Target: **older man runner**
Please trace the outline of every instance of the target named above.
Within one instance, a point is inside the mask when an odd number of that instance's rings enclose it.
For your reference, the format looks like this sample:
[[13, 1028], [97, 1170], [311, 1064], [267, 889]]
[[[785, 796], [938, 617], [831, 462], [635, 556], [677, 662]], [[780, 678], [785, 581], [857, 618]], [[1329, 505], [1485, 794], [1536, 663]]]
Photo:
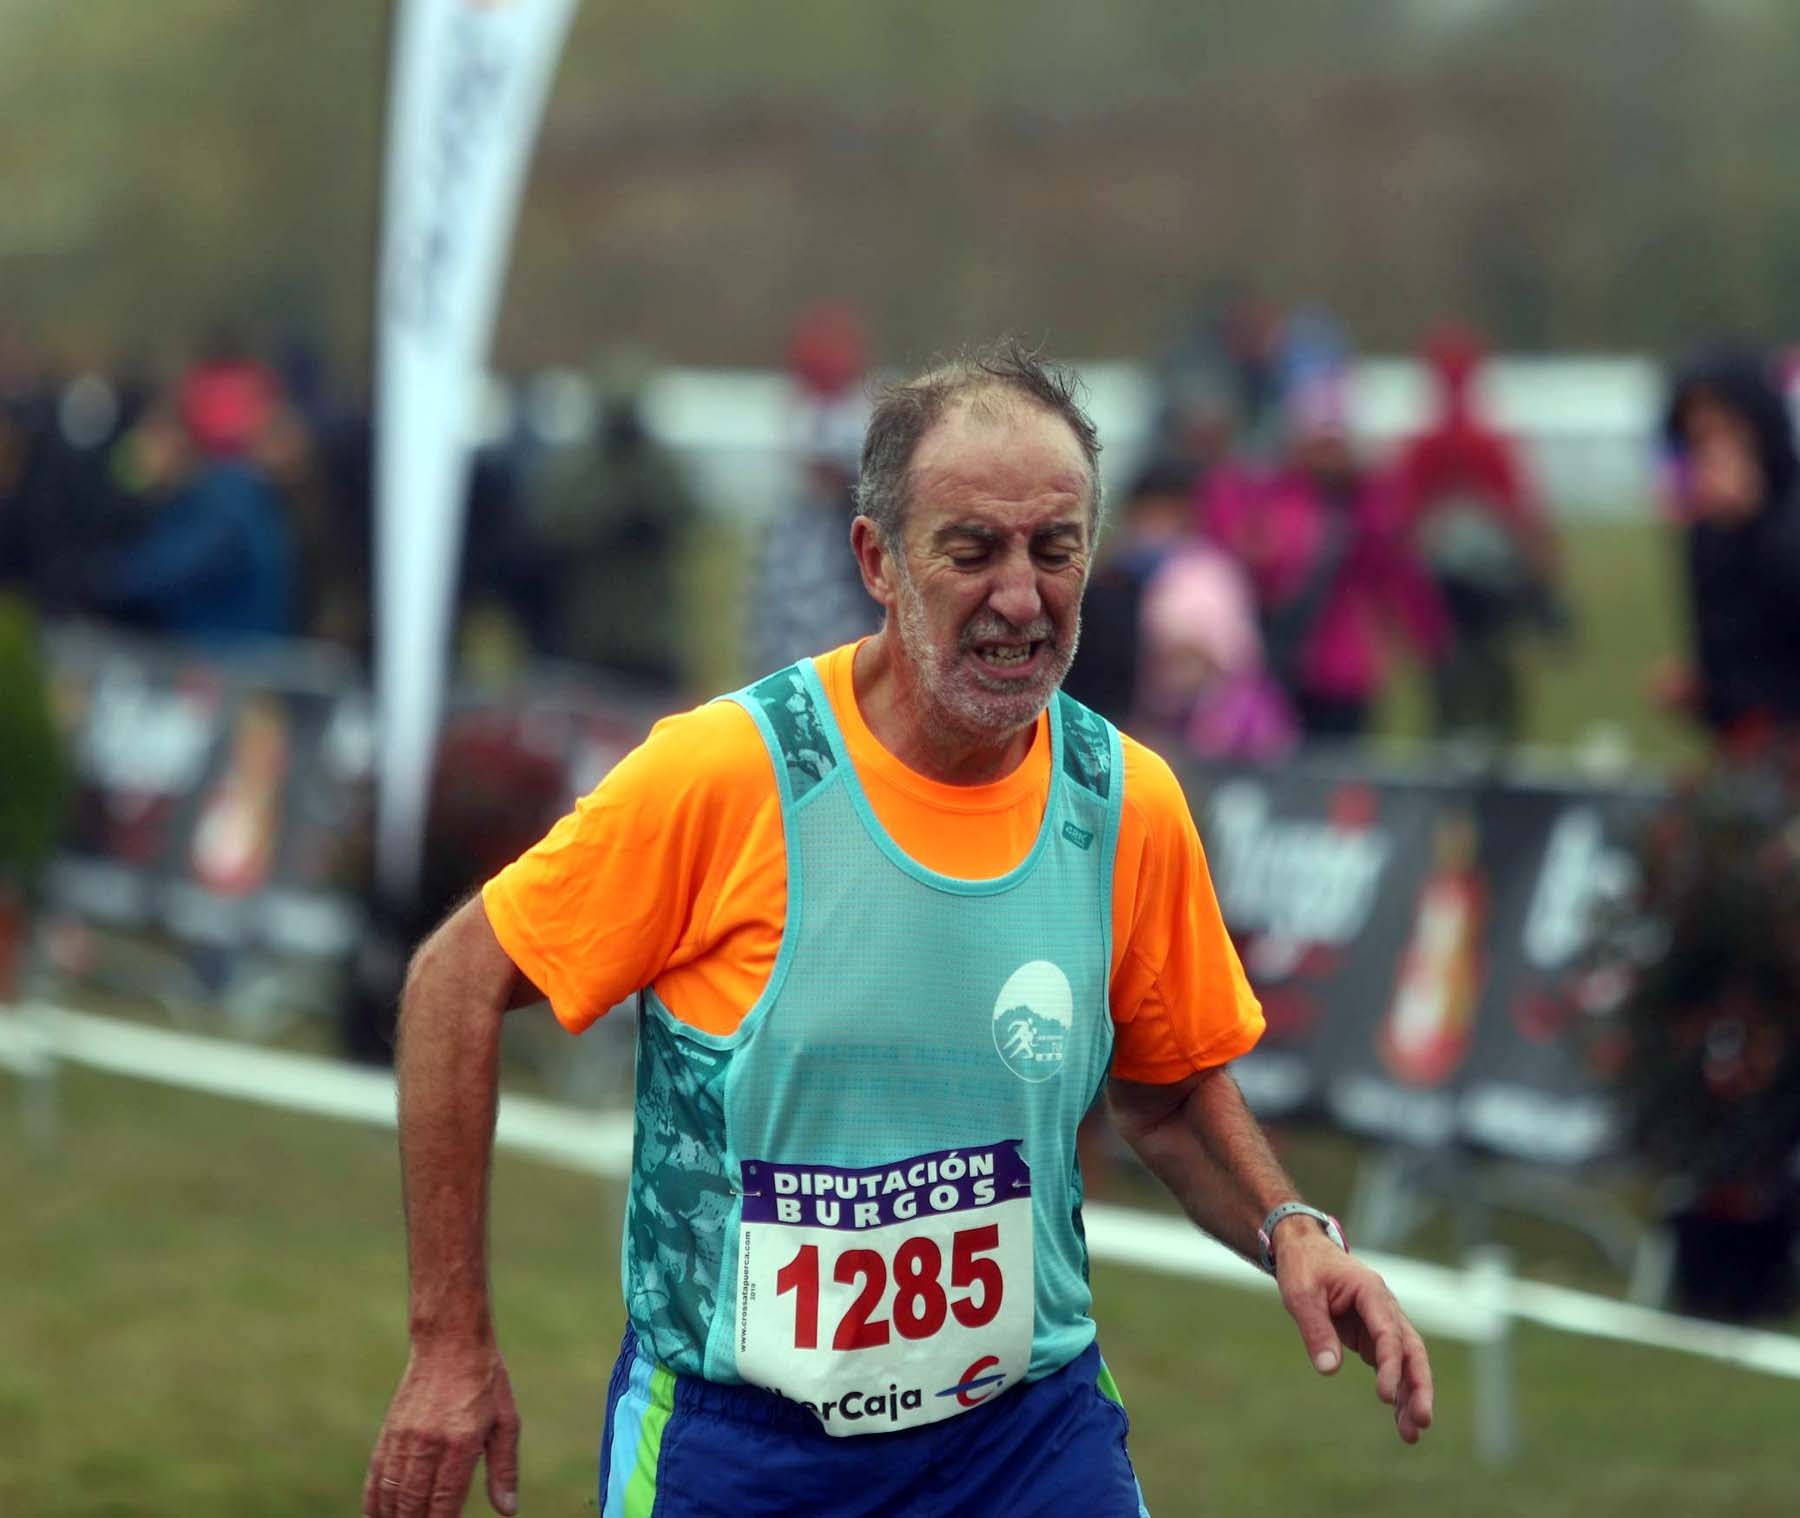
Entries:
[[411, 1270], [411, 1356], [372, 1458], [364, 1502], [369, 1518], [457, 1513], [484, 1448], [493, 1506], [515, 1511], [518, 1416], [494, 1332], [486, 1283], [485, 1198], [502, 1012], [541, 993], [574, 1032], [640, 990], [636, 1138], [622, 1263], [629, 1322], [608, 1395], [598, 1495], [605, 1516], [1139, 1515], [1144, 1509], [1125, 1449], [1126, 1420], [1094, 1339], [1075, 1129], [1105, 1083], [1118, 1129], [1201, 1227], [1274, 1272], [1315, 1367], [1329, 1374], [1347, 1346], [1368, 1361], [1408, 1443], [1432, 1421], [1432, 1384], [1425, 1348], [1378, 1276], [1346, 1252], [1334, 1222], [1300, 1204], [1224, 1067], [1256, 1042], [1263, 1021], [1222, 925], [1183, 792], [1165, 764], [1057, 690], [1073, 654], [1099, 509], [1096, 436], [1064, 376], [1010, 347], [935, 371], [888, 394], [869, 424], [850, 545], [886, 620], [880, 632], [664, 723], [539, 844], [451, 917], [417, 952], [404, 999], [398, 1079]]

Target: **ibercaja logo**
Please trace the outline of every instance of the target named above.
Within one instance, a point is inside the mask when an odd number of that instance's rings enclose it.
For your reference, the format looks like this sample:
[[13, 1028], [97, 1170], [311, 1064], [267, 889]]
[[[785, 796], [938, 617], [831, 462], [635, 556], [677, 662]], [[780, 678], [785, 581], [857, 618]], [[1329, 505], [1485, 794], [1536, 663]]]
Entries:
[[961, 1406], [968, 1408], [978, 1405], [996, 1392], [1006, 1377], [997, 1371], [1000, 1362], [996, 1356], [984, 1355], [976, 1360], [964, 1371], [957, 1384], [940, 1390], [936, 1395], [940, 1397], [954, 1396]]

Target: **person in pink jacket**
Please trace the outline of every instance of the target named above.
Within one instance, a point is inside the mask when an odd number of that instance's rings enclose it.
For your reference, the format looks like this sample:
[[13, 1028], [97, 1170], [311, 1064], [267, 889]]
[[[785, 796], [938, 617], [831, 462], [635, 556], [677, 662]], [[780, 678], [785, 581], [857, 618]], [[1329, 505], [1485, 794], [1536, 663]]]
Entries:
[[1399, 495], [1391, 480], [1358, 464], [1349, 438], [1342, 375], [1329, 373], [1304, 380], [1288, 398], [1285, 456], [1270, 475], [1224, 470], [1211, 481], [1198, 506], [1201, 530], [1236, 554], [1248, 572], [1259, 603], [1269, 664], [1287, 688], [1307, 740], [1351, 739], [1363, 734], [1390, 666], [1391, 644], [1398, 636], [1425, 662], [1434, 664], [1448, 644], [1449, 624], [1441, 598], [1404, 537]]

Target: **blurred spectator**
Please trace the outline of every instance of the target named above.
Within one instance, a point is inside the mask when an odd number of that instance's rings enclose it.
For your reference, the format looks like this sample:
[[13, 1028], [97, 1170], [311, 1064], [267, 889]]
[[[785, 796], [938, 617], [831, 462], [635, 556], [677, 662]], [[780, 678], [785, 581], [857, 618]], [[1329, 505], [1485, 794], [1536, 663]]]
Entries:
[[1403, 447], [1397, 465], [1406, 530], [1436, 583], [1450, 617], [1451, 641], [1431, 681], [1439, 736], [1477, 734], [1506, 742], [1519, 736], [1522, 708], [1516, 636], [1527, 619], [1559, 631], [1567, 622], [1556, 588], [1555, 550], [1550, 524], [1527, 478], [1519, 445], [1492, 427], [1481, 414], [1474, 391], [1483, 357], [1479, 336], [1463, 327], [1444, 327], [1430, 337], [1422, 353], [1437, 385], [1438, 413], [1431, 426]]
[[1350, 345], [1342, 324], [1330, 310], [1317, 304], [1300, 307], [1290, 313], [1279, 328], [1278, 343], [1274, 351], [1275, 392], [1284, 408], [1288, 398], [1316, 384], [1333, 384], [1346, 374], [1351, 357]]
[[347, 529], [329, 431], [338, 421], [327, 400], [323, 361], [314, 348], [297, 337], [290, 337], [281, 351], [279, 371], [267, 370], [276, 397], [248, 452], [249, 459], [262, 470], [282, 495], [297, 554], [293, 629], [296, 634], [356, 646], [363, 632], [357, 612], [359, 598], [366, 598], [357, 578], [369, 558], [369, 544], [355, 539], [356, 528]]
[[1661, 676], [1663, 698], [1687, 709], [1723, 740], [1747, 740], [1771, 728], [1800, 725], [1800, 469], [1791, 421], [1774, 376], [1758, 355], [1737, 349], [1716, 349], [1693, 358], [1676, 376], [1664, 426], [1673, 461], [1676, 503], [1685, 527], [1685, 552], [1694, 641], [1693, 665]]
[[1092, 574], [1084, 601], [1081, 646], [1064, 688], [1171, 757], [1184, 753], [1211, 758], [1268, 758], [1287, 750], [1295, 736], [1293, 719], [1281, 691], [1264, 669], [1254, 596], [1242, 569], [1231, 555], [1191, 532], [1191, 470], [1179, 462], [1152, 465], [1136, 480], [1126, 501], [1116, 537]]
[[1204, 469], [1221, 460], [1235, 439], [1250, 455], [1266, 454], [1279, 427], [1283, 326], [1280, 310], [1252, 287], [1227, 284], [1204, 297], [1172, 343], [1156, 359], [1161, 398], [1153, 448], [1157, 456], [1183, 458]]
[[136, 415], [136, 402], [96, 374], [83, 374], [61, 386], [19, 354], [0, 378], [0, 586], [21, 590], [44, 615], [70, 615], [85, 609], [94, 561], [107, 556], [133, 525], [124, 513], [124, 498], [110, 468], [111, 450], [121, 430]]
[[1442, 657], [1449, 626], [1440, 598], [1401, 534], [1395, 491], [1388, 480], [1359, 466], [1350, 448], [1342, 374], [1318, 373], [1303, 383], [1287, 398], [1287, 460], [1267, 479], [1228, 471], [1209, 487], [1199, 509], [1206, 533], [1236, 555], [1248, 571], [1260, 605], [1268, 661], [1291, 697], [1307, 740], [1328, 740], [1362, 736], [1389, 667], [1384, 634], [1397, 630], [1428, 663]]
[[522, 672], [534, 648], [548, 647], [552, 637], [549, 586], [554, 570], [551, 553], [529, 526], [521, 483], [520, 442], [507, 416], [508, 429], [474, 449], [466, 484], [464, 538], [459, 563], [457, 654], [463, 673], [480, 683], [506, 683]]
[[848, 550], [849, 529], [856, 512], [854, 493], [868, 408], [862, 390], [867, 364], [866, 341], [859, 316], [840, 302], [820, 302], [800, 315], [790, 338], [787, 358], [796, 397], [793, 413], [793, 449], [801, 471], [797, 498], [768, 525], [750, 588], [748, 633], [752, 671], [760, 674], [873, 633], [879, 622], [878, 607], [864, 588], [856, 562]]
[[861, 638], [877, 629], [880, 610], [863, 585], [857, 564], [848, 547], [850, 526], [856, 511], [854, 495], [866, 409], [855, 395], [833, 402], [803, 401], [796, 416], [802, 479], [798, 498], [772, 521], [763, 537], [750, 592], [749, 636], [752, 671], [765, 672]]
[[314, 436], [325, 484], [324, 535], [332, 550], [329, 569], [311, 583], [312, 635], [345, 645], [367, 655], [372, 648], [374, 533], [374, 424], [365, 398], [328, 415]]
[[1190, 478], [1189, 494], [1197, 493], [1217, 470], [1232, 466], [1239, 422], [1229, 379], [1220, 370], [1202, 368], [1187, 373], [1165, 394], [1163, 416], [1152, 457], [1161, 462], [1180, 466]]
[[137, 625], [224, 648], [255, 638], [291, 635], [299, 563], [284, 501], [269, 476], [249, 457], [274, 413], [277, 394], [273, 378], [244, 363], [206, 363], [189, 373], [178, 388], [173, 405], [154, 406], [124, 442], [126, 476], [147, 519], [133, 539], [100, 564], [91, 584], [97, 609]]
[[246, 458], [266, 435], [282, 402], [280, 380], [270, 367], [249, 355], [234, 334], [223, 332], [212, 337], [205, 356], [186, 372], [176, 389], [176, 405], [185, 434], [202, 456], [218, 459]]
[[855, 392], [867, 371], [867, 342], [861, 319], [852, 307], [837, 301], [820, 301], [803, 312], [796, 321], [790, 335], [787, 354], [788, 369], [805, 402], [830, 404], [845, 400]]
[[640, 359], [618, 353], [602, 361], [595, 376], [601, 411], [593, 441], [552, 462], [535, 504], [536, 530], [547, 558], [548, 622], [543, 641], [552, 653], [666, 688], [683, 682], [683, 639], [677, 581], [683, 548], [698, 519], [697, 506], [675, 459], [651, 437], [641, 414], [647, 367]]

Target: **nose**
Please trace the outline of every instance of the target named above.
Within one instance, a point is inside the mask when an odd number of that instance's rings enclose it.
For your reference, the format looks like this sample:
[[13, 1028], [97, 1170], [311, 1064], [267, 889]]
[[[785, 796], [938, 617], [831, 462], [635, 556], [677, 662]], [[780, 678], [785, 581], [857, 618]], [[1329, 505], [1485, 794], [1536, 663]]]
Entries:
[[1027, 554], [1010, 555], [997, 572], [997, 577], [988, 597], [989, 608], [1015, 628], [1024, 629], [1036, 622], [1042, 613], [1044, 604], [1038, 585], [1036, 569]]

